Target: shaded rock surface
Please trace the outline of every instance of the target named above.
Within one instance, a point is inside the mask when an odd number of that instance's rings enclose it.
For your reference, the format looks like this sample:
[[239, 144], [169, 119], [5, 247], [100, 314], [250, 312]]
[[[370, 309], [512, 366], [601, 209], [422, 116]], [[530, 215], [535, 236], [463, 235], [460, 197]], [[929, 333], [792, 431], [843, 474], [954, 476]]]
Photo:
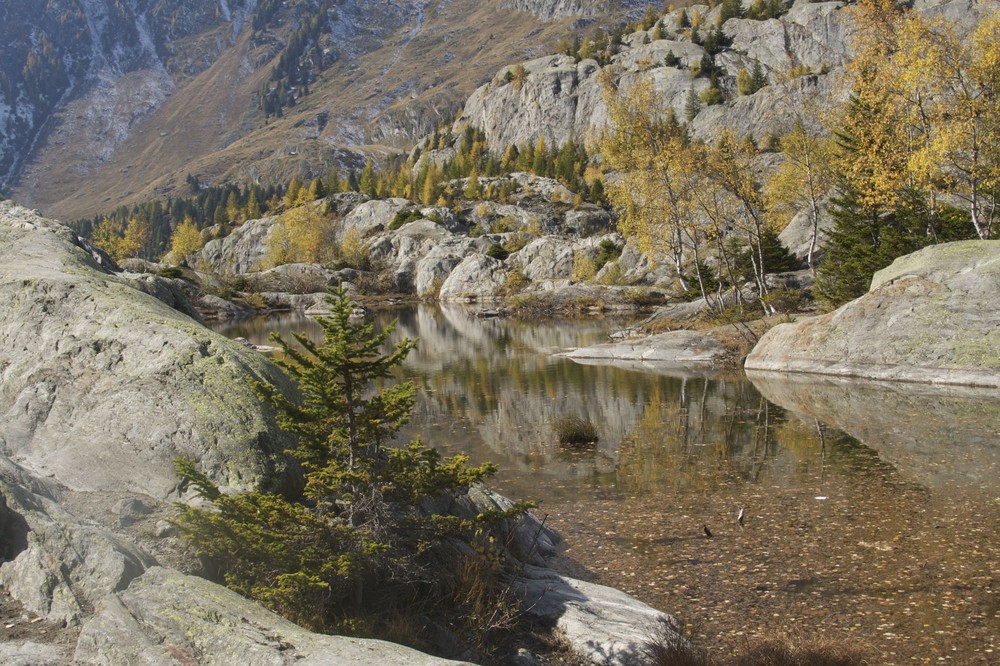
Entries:
[[356, 664], [405, 664], [424, 665], [461, 663], [433, 657], [399, 645], [381, 641], [315, 634], [301, 628], [227, 589], [204, 580], [155, 566], [137, 579], [127, 589], [108, 596], [98, 606], [94, 615], [81, 629], [75, 658], [83, 663], [173, 665], [179, 663], [246, 664], [250, 666], [280, 666], [294, 664], [321, 666], [352, 666]]
[[869, 293], [828, 314], [777, 326], [766, 333], [745, 361], [746, 370], [808, 373], [873, 379], [1000, 387], [1000, 316], [996, 309], [996, 294], [1000, 286], [1000, 241], [964, 241], [928, 247], [900, 258], [874, 276]]

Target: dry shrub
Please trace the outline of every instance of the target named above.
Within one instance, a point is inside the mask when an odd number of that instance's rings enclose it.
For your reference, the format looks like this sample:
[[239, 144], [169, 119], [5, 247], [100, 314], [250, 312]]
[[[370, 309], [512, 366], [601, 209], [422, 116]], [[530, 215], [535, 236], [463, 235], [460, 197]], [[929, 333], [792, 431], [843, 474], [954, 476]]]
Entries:
[[695, 646], [684, 637], [665, 628], [644, 645], [643, 652], [649, 666], [869, 666], [868, 651], [854, 642], [778, 632], [759, 635], [749, 639], [740, 653], [729, 659], [714, 657], [706, 650]]
[[649, 666], [714, 666], [714, 662], [706, 650], [697, 648], [682, 636], [664, 628], [658, 637], [648, 642], [642, 650]]
[[738, 657], [732, 662], [732, 666], [865, 666], [869, 664], [865, 650], [854, 642], [798, 634], [773, 633], [755, 637]]

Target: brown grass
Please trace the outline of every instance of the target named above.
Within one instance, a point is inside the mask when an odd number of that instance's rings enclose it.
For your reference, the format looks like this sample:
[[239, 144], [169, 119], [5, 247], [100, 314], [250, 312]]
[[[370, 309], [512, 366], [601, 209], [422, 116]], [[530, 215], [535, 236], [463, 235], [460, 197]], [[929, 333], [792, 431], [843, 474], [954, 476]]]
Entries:
[[746, 646], [732, 658], [726, 659], [711, 656], [707, 650], [695, 646], [684, 637], [664, 631], [645, 646], [644, 652], [650, 666], [867, 666], [872, 663], [868, 659], [867, 650], [852, 642], [807, 636], [800, 632], [792, 633], [765, 633], [747, 640]]
[[581, 445], [592, 444], [598, 441], [598, 436], [595, 425], [588, 420], [577, 417], [566, 417], [557, 420], [553, 424], [553, 428], [557, 436], [559, 443], [565, 445]]

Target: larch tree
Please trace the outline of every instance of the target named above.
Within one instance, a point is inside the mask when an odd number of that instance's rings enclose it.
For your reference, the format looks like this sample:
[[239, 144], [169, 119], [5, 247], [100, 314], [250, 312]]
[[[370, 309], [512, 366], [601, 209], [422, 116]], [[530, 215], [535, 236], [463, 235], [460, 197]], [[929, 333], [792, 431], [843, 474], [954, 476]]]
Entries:
[[665, 107], [648, 82], [641, 82], [623, 92], [606, 79], [605, 99], [609, 109], [610, 129], [601, 138], [600, 149], [609, 168], [617, 172], [617, 177], [605, 184], [608, 201], [619, 213], [619, 227], [623, 234], [636, 240], [642, 252], [652, 258], [662, 254], [671, 258], [683, 289], [689, 288], [684, 280], [685, 238], [697, 238], [699, 222], [693, 197], [698, 185], [695, 156], [685, 130], [676, 120], [672, 109]]
[[833, 159], [833, 147], [829, 138], [819, 136], [807, 130], [801, 119], [796, 119], [790, 131], [780, 138], [780, 148], [786, 159], [769, 180], [765, 188], [765, 197], [771, 215], [780, 215], [785, 223], [802, 210], [808, 215], [811, 230], [807, 261], [809, 268], [815, 273], [815, 255], [819, 234], [819, 224], [824, 201], [834, 184]]
[[170, 253], [175, 263], [178, 264], [184, 263], [187, 257], [200, 249], [203, 244], [201, 234], [193, 220], [189, 217], [185, 217], [183, 221], [175, 228], [171, 236], [171, 245]]
[[110, 218], [104, 217], [93, 229], [91, 237], [95, 246], [107, 253], [115, 262], [121, 261], [125, 256], [123, 246], [123, 241], [116, 223]]
[[133, 217], [128, 220], [122, 241], [121, 248], [122, 258], [148, 258], [152, 240], [152, 235], [149, 223], [143, 217]]

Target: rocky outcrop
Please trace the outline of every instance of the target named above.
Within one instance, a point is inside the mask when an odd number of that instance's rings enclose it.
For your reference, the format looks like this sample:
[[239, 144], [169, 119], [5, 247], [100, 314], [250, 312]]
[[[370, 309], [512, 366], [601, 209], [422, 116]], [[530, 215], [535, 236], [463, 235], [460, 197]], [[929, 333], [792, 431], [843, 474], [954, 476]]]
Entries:
[[266, 256], [267, 243], [278, 217], [272, 216], [255, 220], [251, 220], [237, 227], [225, 237], [208, 241], [198, 255], [195, 265], [220, 275], [237, 275], [257, 270]]
[[[808, 211], [801, 211], [794, 216], [778, 236], [779, 241], [794, 255], [802, 260], [806, 260], [813, 242], [813, 229]], [[828, 211], [828, 204], [824, 201], [821, 206], [817, 224], [818, 230], [813, 254], [814, 260], [822, 256], [829, 231], [834, 227], [834, 222]]]
[[869, 293], [829, 314], [780, 325], [768, 331], [745, 361], [747, 370], [790, 372], [928, 383], [1000, 386], [1000, 317], [996, 316], [995, 296], [1000, 286], [1000, 241], [965, 241], [932, 246], [900, 258], [874, 276]]
[[[594, 60], [577, 61], [565, 55], [546, 56], [506, 68], [470, 96], [455, 126], [456, 132], [470, 124], [484, 131], [493, 150], [502, 151], [509, 144], [533, 143], [541, 135], [549, 145], [561, 145], [570, 139], [585, 140], [596, 136], [608, 124], [608, 110], [603, 100], [600, 79], [603, 72], [610, 73], [623, 90], [641, 81], [648, 82], [661, 100], [683, 119], [686, 101], [692, 89], [697, 95], [710, 85], [707, 78], [692, 76], [706, 51], [680, 32], [673, 34], [677, 15], [668, 14], [661, 23], [662, 39], [655, 39], [651, 30], [625, 36], [623, 50], [612, 58], [612, 68], [603, 68]], [[844, 95], [836, 77], [848, 56], [848, 24], [840, 2], [797, 2], [784, 17], [769, 20], [729, 19], [722, 29], [733, 42], [731, 47], [715, 56], [715, 63], [725, 72], [720, 85], [730, 93], [731, 103], [701, 108], [691, 125], [697, 138], [712, 140], [724, 129], [739, 136], [752, 136], [759, 140], [788, 129], [789, 118], [808, 101], [812, 104], [830, 104]], [[758, 62], [772, 83], [753, 95], [737, 97], [735, 79], [741, 69], [751, 70]], [[813, 75], [785, 81], [784, 76], [794, 67], [805, 67]], [[701, 6], [697, 8], [711, 25], [719, 10]], [[670, 53], [678, 60], [675, 66], [664, 64]]]
[[125, 589], [132, 580], [155, 562], [153, 558], [126, 539], [91, 524], [86, 524], [60, 507], [52, 497], [36, 494], [25, 487], [0, 479], [0, 523], [5, 527], [3, 538], [5, 563], [0, 569], [0, 583], [28, 609], [42, 616], [74, 625], [101, 599], [109, 593]]
[[565, 577], [551, 570], [528, 565], [521, 576], [515, 580], [516, 589], [524, 600], [529, 614], [553, 623], [563, 634], [576, 653], [593, 663], [611, 666], [632, 666], [649, 662], [644, 650], [645, 645], [655, 637], [663, 634], [674, 635], [680, 626], [676, 619], [653, 608], [616, 589]]
[[507, 278], [507, 272], [500, 261], [481, 254], [467, 256], [451, 273], [441, 286], [439, 297], [442, 302], [455, 301], [495, 300], [500, 297]]
[[246, 664], [250, 666], [352, 666], [356, 664], [419, 665], [429, 666], [459, 663], [430, 656], [396, 644], [380, 641], [316, 634], [303, 629], [227, 589], [203, 579], [156, 567], [150, 569], [128, 587], [104, 598], [81, 630], [75, 657], [79, 662], [101, 664], [163, 664], [191, 663]]
[[530, 12], [543, 21], [551, 21], [556, 19], [577, 16], [588, 16], [594, 13], [594, 2], [585, 0], [502, 0], [501, 5], [506, 8], [518, 11]]
[[5, 201], [0, 204], [0, 298], [6, 305], [0, 312], [0, 421], [0, 451], [39, 477], [47, 477], [72, 490], [134, 490], [160, 498], [173, 494], [176, 483], [172, 459], [180, 455], [193, 458], [223, 486], [252, 486], [281, 478], [288, 441], [248, 384], [251, 378], [283, 384], [283, 375], [258, 354], [234, 344], [157, 299], [132, 287], [129, 281], [102, 271], [69, 230]]

